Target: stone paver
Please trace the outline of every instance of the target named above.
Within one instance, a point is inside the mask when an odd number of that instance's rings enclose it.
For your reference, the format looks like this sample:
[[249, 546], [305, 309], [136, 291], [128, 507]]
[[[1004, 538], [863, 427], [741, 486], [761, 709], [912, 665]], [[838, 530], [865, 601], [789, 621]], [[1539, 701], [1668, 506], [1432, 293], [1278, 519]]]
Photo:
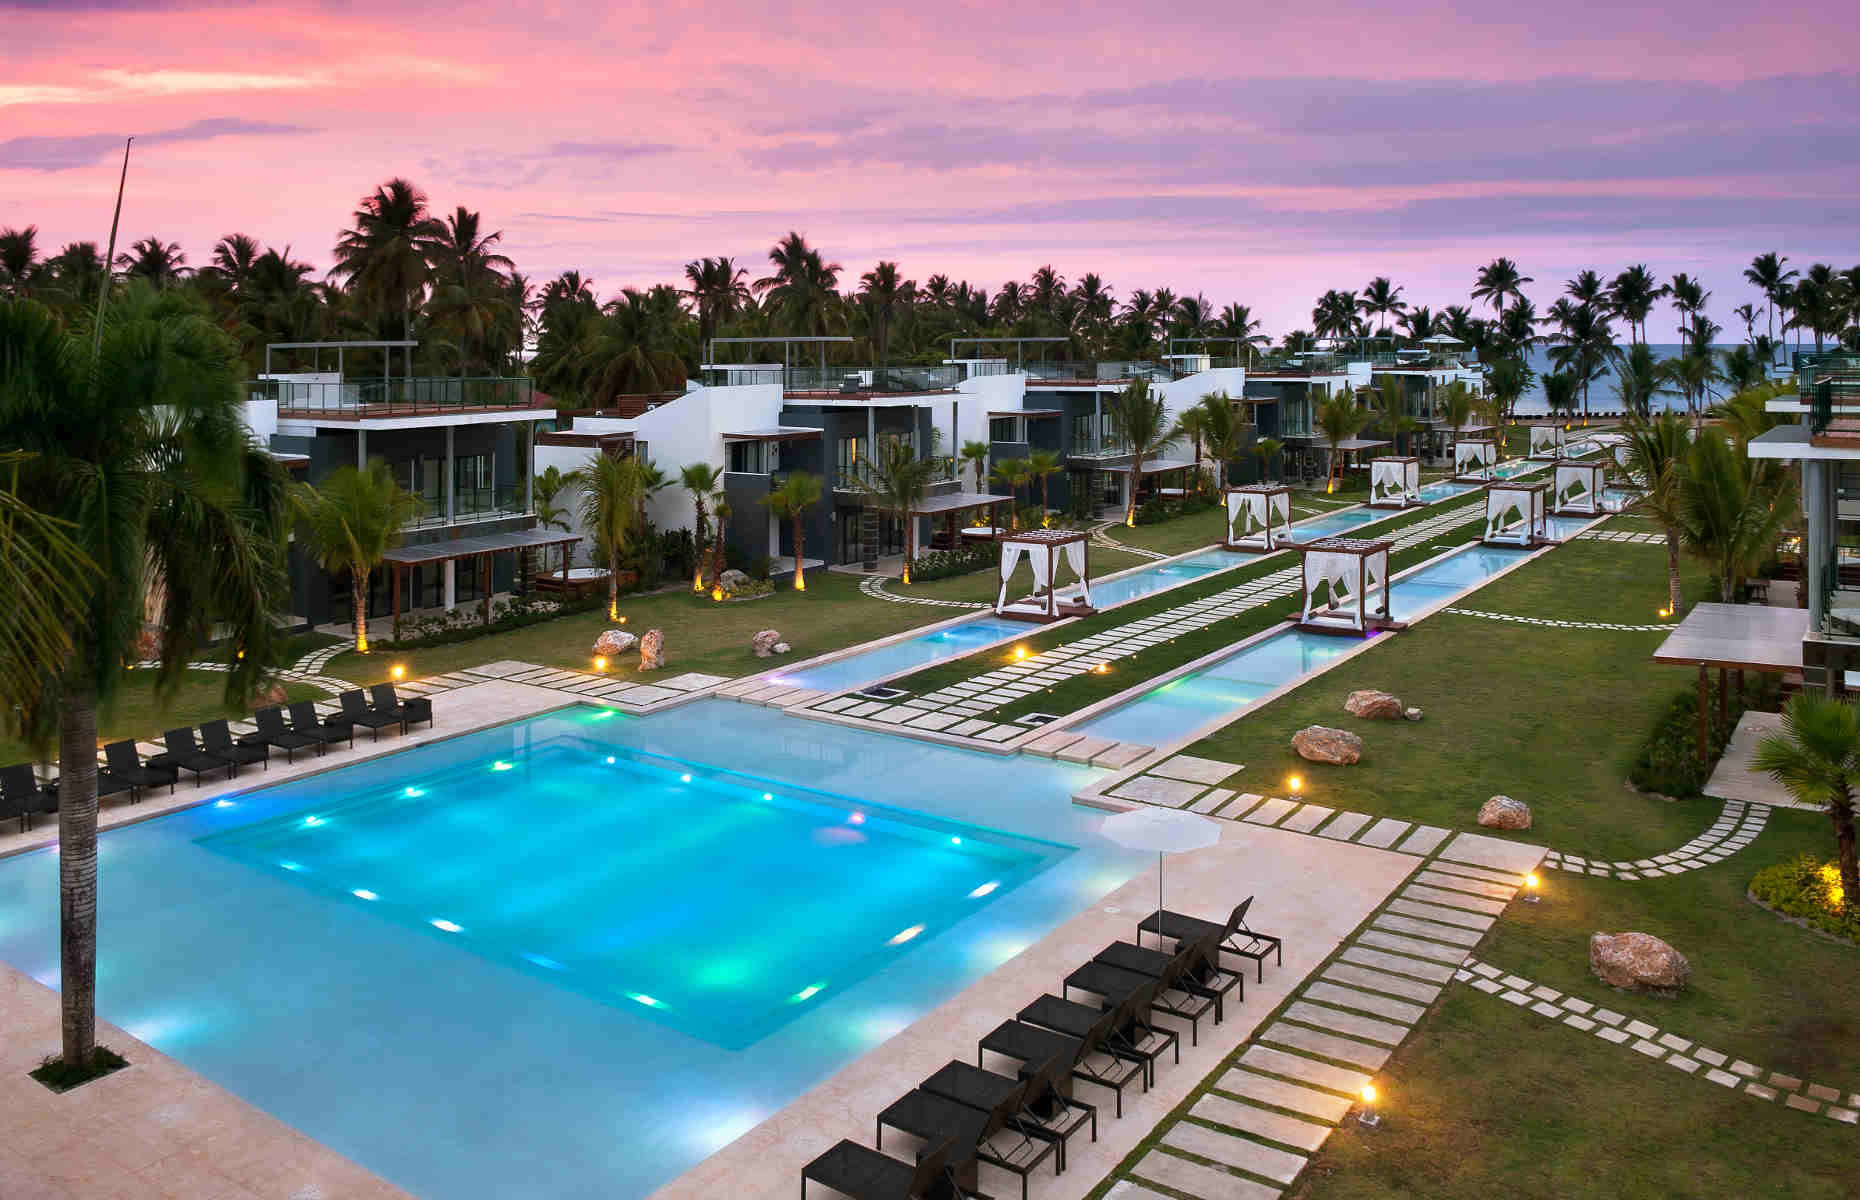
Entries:
[[1453, 966], [1417, 959], [1403, 955], [1391, 954], [1359, 946], [1351, 946], [1338, 955], [1344, 961], [1387, 971], [1405, 974], [1435, 983], [1445, 983], [1453, 977], [1454, 970]]
[[1227, 804], [1234, 794], [1231, 790], [1222, 788], [1212, 788], [1189, 806], [1191, 811], [1202, 815], [1211, 814]]
[[1327, 825], [1319, 830], [1319, 836], [1348, 841], [1372, 819], [1366, 814], [1346, 811], [1340, 813]]
[[1333, 1123], [1342, 1119], [1351, 1106], [1352, 1100], [1262, 1075], [1236, 1066], [1225, 1074], [1214, 1086], [1220, 1090], [1262, 1103], [1297, 1112]]
[[1109, 794], [1115, 798], [1130, 800], [1169, 807], [1180, 807], [1190, 802], [1206, 790], [1204, 784], [1183, 782], [1146, 775], [1126, 781]]
[[1292, 1181], [1307, 1162], [1305, 1156], [1267, 1146], [1248, 1138], [1229, 1135], [1192, 1122], [1177, 1122], [1163, 1138], [1163, 1144], [1284, 1184]]
[[1160, 1149], [1152, 1149], [1132, 1170], [1132, 1175], [1198, 1197], [1240, 1200], [1277, 1200], [1280, 1190], [1271, 1186], [1243, 1179], [1220, 1169], [1200, 1164]]
[[1359, 937], [1358, 941], [1363, 944], [1441, 963], [1457, 965], [1465, 959], [1465, 950], [1438, 943], [1372, 929]]
[[1305, 804], [1276, 827], [1301, 833], [1309, 833], [1334, 812], [1331, 808], [1313, 804]]
[[1130, 766], [1152, 753], [1153, 747], [1130, 743], [1118, 743], [1091, 758], [1091, 765], [1116, 769]]
[[1240, 765], [1183, 754], [1179, 754], [1150, 769], [1149, 774], [1211, 786], [1219, 784], [1240, 769]]
[[[1270, 1112], [1211, 1093], [1202, 1097], [1190, 1111], [1190, 1116], [1309, 1152], [1318, 1150], [1331, 1131], [1330, 1127], [1297, 1118]], [[1228, 1162], [1243, 1169], [1254, 1169], [1243, 1163]], [[1225, 1155], [1209, 1154], [1215, 1158], [1228, 1161]]]
[[1265, 1041], [1318, 1055], [1371, 1070], [1379, 1069], [1386, 1063], [1390, 1053], [1386, 1048], [1292, 1024], [1282, 1020], [1267, 1028], [1260, 1036]]
[[1435, 850], [1451, 831], [1443, 828], [1423, 825], [1415, 828], [1395, 849], [1401, 852], [1422, 855], [1428, 854]]
[[1111, 748], [1115, 743], [1108, 739], [1086, 735], [1055, 754], [1059, 760], [1081, 764], [1089, 764], [1093, 756]]
[[1484, 931], [1493, 924], [1494, 918], [1487, 915], [1405, 899], [1398, 898], [1387, 904], [1388, 911], [1406, 916], [1421, 918], [1438, 923], [1453, 925], [1472, 930]]
[[1373, 921], [1374, 927], [1460, 946], [1475, 946], [1480, 939], [1480, 933], [1460, 927], [1388, 913], [1384, 913]]
[[1419, 1020], [1426, 1010], [1421, 1006], [1370, 993], [1321, 981], [1306, 984], [1303, 994], [1310, 999], [1345, 1008], [1352, 1008], [1408, 1025]]
[[1380, 848], [1387, 848], [1411, 828], [1411, 824], [1392, 818], [1384, 818], [1379, 820], [1357, 839], [1359, 844]]
[[1322, 977], [1338, 983], [1398, 996], [1423, 1004], [1430, 1003], [1438, 996], [1440, 990], [1438, 986], [1366, 967], [1357, 966], [1339, 961], [1326, 968]]
[[1267, 798], [1267, 800], [1245, 815], [1242, 819], [1250, 823], [1270, 825], [1277, 821], [1295, 807], [1294, 802], [1281, 798]]
[[1415, 883], [1402, 890], [1401, 896], [1414, 901], [1420, 901], [1495, 916], [1502, 913], [1507, 905], [1505, 900], [1477, 897], [1461, 892], [1435, 888], [1425, 884]]
[[1245, 1049], [1239, 1061], [1242, 1065], [1320, 1087], [1355, 1095], [1372, 1079], [1370, 1075], [1267, 1046], [1253, 1045]]

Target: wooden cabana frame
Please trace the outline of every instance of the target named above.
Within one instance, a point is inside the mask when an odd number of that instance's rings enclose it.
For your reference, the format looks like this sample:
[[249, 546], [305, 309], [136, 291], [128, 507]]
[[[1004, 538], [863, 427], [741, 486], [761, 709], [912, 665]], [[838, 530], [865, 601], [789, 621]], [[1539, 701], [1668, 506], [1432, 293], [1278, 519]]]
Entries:
[[1379, 508], [1402, 508], [1422, 504], [1419, 494], [1420, 480], [1420, 459], [1410, 456], [1382, 456], [1371, 461], [1371, 480], [1369, 506]]
[[[1491, 483], [1486, 490], [1486, 516], [1482, 541], [1488, 545], [1530, 549], [1552, 543], [1548, 532], [1546, 497], [1551, 485], [1545, 479], [1524, 481], [1499, 481]], [[1510, 518], [1514, 511], [1517, 515], [1516, 525], [1510, 524]]]
[[[1078, 530], [1034, 529], [1000, 535], [998, 539], [1001, 555], [998, 567], [998, 592], [994, 610], [998, 617], [1036, 623], [1048, 623], [1068, 617], [1091, 615], [1097, 611], [1090, 602], [1089, 534]], [[1023, 557], [1030, 563], [1035, 585], [1027, 598], [1009, 602], [1008, 597], [1013, 576]], [[1057, 569], [1062, 562], [1069, 566], [1078, 578], [1079, 594], [1076, 599], [1061, 600], [1058, 595]]]
[[1606, 485], [1607, 464], [1605, 460], [1580, 460], [1558, 459], [1554, 465], [1554, 487], [1551, 510], [1560, 515], [1599, 516], [1604, 512], [1603, 495]]
[[1226, 531], [1222, 542], [1223, 548], [1233, 551], [1271, 552], [1281, 547], [1289, 532], [1290, 487], [1282, 484], [1258, 483], [1223, 489], [1226, 518]]
[[1563, 458], [1567, 442], [1567, 429], [1561, 421], [1532, 424], [1529, 428], [1529, 458], [1533, 460], [1557, 460]]
[[1454, 443], [1455, 467], [1455, 479], [1467, 482], [1491, 482], [1496, 478], [1495, 471], [1497, 460], [1497, 443], [1495, 439], [1483, 438], [1461, 438]]
[[[1303, 607], [1295, 627], [1311, 632], [1350, 636], [1365, 636], [1378, 629], [1401, 629], [1403, 625], [1392, 618], [1389, 593], [1389, 565], [1390, 541], [1338, 537], [1322, 539], [1302, 545], [1301, 572], [1304, 596]], [[1319, 606], [1318, 593], [1325, 592], [1325, 601]]]

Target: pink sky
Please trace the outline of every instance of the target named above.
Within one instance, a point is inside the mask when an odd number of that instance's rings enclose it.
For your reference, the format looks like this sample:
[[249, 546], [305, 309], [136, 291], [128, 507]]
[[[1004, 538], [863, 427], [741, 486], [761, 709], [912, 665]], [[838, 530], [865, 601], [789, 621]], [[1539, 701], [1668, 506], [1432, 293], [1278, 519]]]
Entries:
[[936, 271], [992, 286], [1049, 262], [1070, 280], [1096, 269], [1120, 295], [1157, 285], [1253, 305], [1274, 333], [1306, 323], [1316, 294], [1388, 273], [1415, 303], [1463, 303], [1475, 268], [1499, 253], [1519, 259], [1541, 304], [1584, 266], [1610, 274], [1633, 261], [1705, 277], [1718, 321], [1749, 296], [1739, 274], [1752, 253], [1779, 249], [1796, 264], [1860, 262], [1860, 47], [1845, 5], [1797, 0], [1759, 5], [1525, 4], [1284, 5], [1270, 12], [1197, 0], [1146, 13], [1126, 3], [900, 6], [877, 10], [841, 4], [461, 5], [448, 13], [401, 3], [250, 6], [131, 0], [0, 0], [0, 226], [36, 224], [47, 253], [70, 239], [106, 239], [121, 137], [139, 134], [120, 242], [159, 234], [202, 263], [218, 236], [243, 231], [321, 266], [359, 196], [394, 173], [414, 178], [442, 211], [460, 203], [481, 211], [521, 269], [538, 279], [577, 266], [603, 293], [675, 278], [687, 259], [729, 253], [756, 272], [775, 237], [795, 227], [855, 274], [888, 257], [918, 280]]

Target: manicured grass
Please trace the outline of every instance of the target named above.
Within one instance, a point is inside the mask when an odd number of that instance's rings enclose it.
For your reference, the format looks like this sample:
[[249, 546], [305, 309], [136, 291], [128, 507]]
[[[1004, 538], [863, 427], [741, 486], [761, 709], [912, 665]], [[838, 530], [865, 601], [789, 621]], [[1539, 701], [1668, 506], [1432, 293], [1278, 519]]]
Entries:
[[[1331, 1138], [1291, 1195], [1314, 1200], [1420, 1195], [1443, 1198], [1683, 1195], [1841, 1197], [1854, 1195], [1854, 1128], [1742, 1095], [1456, 984], [1377, 1078], [1385, 1099], [1383, 1128], [1372, 1132], [1347, 1123]], [[1823, 817], [1779, 812], [1754, 846], [1715, 867], [1648, 882], [1622, 882], [1549, 873], [1541, 905], [1512, 905], [1478, 953], [1494, 965], [1577, 995], [1765, 1068], [1852, 1091], [1860, 1089], [1860, 1025], [1850, 1000], [1860, 982], [1860, 950], [1832, 944], [1765, 914], [1742, 897], [1750, 876], [1767, 863], [1832, 844]], [[1587, 973], [1586, 946], [1591, 931], [1649, 931], [1674, 943], [1692, 961], [1693, 987], [1675, 998], [1617, 994]]]
[[[751, 674], [841, 648], [962, 615], [963, 609], [890, 602], [861, 594], [858, 575], [816, 569], [807, 573], [804, 593], [783, 585], [764, 599], [718, 603], [683, 590], [622, 597], [620, 607], [626, 629], [639, 635], [654, 627], [665, 631], [666, 675], [694, 671], [730, 676]], [[395, 663], [405, 664], [410, 679], [509, 658], [570, 669], [590, 669], [593, 642], [602, 630], [615, 627], [602, 608], [506, 632], [404, 653], [341, 654], [325, 670], [363, 684], [382, 681]], [[895, 579], [886, 584], [891, 593], [939, 600], [991, 602], [995, 596], [996, 573], [987, 570], [903, 588]], [[756, 659], [749, 644], [754, 632], [771, 627], [781, 632], [794, 651], [783, 659]], [[635, 655], [610, 664], [609, 673], [622, 678], [638, 675]], [[1105, 555], [1119, 569], [1141, 562], [1135, 555]]]
[[[227, 676], [219, 672], [193, 671], [184, 674], [175, 693], [164, 702], [157, 699], [154, 686], [155, 672], [148, 670], [131, 671], [112, 705], [99, 715], [99, 739], [105, 742], [126, 738], [155, 739], [165, 730], [221, 717], [238, 718], [248, 714], [245, 706], [225, 706], [223, 695]], [[13, 763], [36, 757], [30, 746], [13, 739], [0, 737], [0, 763]], [[323, 699], [325, 691], [302, 683], [285, 683], [288, 700]], [[55, 746], [44, 747], [44, 754], [55, 754]]]
[[[1719, 806], [1709, 800], [1677, 805], [1638, 796], [1625, 787], [1628, 764], [1670, 697], [1694, 678], [1686, 668], [1658, 667], [1649, 660], [1662, 635], [1656, 632], [1591, 631], [1528, 626], [1442, 611], [1215, 733], [1188, 752], [1246, 765], [1252, 790], [1279, 792], [1288, 774], [1302, 776], [1305, 798], [1320, 804], [1457, 828], [1474, 828], [1477, 809], [1490, 795], [1508, 794], [1532, 806], [1535, 828], [1509, 836], [1597, 859], [1632, 859], [1663, 852], [1710, 825]], [[1551, 551], [1458, 602], [1467, 608], [1541, 617], [1649, 624], [1664, 592], [1664, 557], [1649, 547], [1577, 541]], [[1293, 733], [1312, 723], [1350, 729], [1366, 742], [1362, 760], [1351, 767], [1305, 762], [1289, 749]], [[1348, 692], [1362, 688], [1389, 690], [1426, 713], [1421, 722], [1364, 721], [1344, 713]], [[1697, 595], [1703, 582], [1694, 574], [1687, 593]]]

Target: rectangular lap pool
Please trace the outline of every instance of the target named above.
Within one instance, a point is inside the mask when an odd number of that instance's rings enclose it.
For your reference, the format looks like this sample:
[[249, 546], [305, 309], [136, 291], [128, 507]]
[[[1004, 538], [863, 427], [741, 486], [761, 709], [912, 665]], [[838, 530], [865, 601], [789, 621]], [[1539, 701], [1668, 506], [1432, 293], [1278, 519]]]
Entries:
[[[416, 1194], [465, 1198], [645, 1196], [1070, 918], [1151, 861], [1097, 837], [1099, 814], [1068, 802], [1096, 773], [1045, 760], [999, 758], [789, 718], [760, 707], [708, 700], [647, 719], [576, 707], [366, 761], [108, 832], [101, 839], [99, 1012], [221, 1085]], [[57, 855], [48, 849], [0, 861], [0, 959], [57, 986]]]

